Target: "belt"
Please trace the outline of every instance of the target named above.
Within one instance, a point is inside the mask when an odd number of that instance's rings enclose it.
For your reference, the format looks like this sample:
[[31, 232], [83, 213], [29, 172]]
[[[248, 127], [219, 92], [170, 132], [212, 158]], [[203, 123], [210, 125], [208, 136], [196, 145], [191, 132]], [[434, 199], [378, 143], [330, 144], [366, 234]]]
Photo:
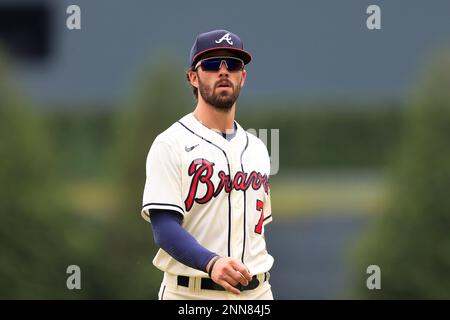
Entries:
[[[211, 290], [226, 291], [223, 287], [216, 283], [210, 278], [201, 278], [201, 289], [206, 290]], [[260, 283], [258, 279], [257, 275], [254, 275], [251, 280], [247, 286], [245, 286], [239, 283], [234, 287], [241, 291], [252, 290], [258, 287]], [[177, 285], [185, 287], [189, 287], [189, 276], [177, 276]], [[264, 272], [264, 278], [263, 282], [267, 281], [270, 276], [269, 272]]]

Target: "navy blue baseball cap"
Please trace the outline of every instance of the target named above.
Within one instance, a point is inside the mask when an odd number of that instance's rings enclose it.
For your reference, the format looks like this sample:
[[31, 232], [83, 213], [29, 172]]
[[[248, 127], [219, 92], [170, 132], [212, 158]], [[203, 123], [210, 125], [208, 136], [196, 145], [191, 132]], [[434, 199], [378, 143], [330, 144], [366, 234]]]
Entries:
[[197, 36], [190, 53], [190, 65], [193, 66], [200, 60], [202, 56], [213, 51], [224, 50], [232, 52], [234, 56], [241, 58], [244, 62], [244, 64], [248, 64], [252, 58], [250, 53], [244, 50], [243, 43], [239, 37], [235, 34], [226, 30], [215, 30], [200, 34]]

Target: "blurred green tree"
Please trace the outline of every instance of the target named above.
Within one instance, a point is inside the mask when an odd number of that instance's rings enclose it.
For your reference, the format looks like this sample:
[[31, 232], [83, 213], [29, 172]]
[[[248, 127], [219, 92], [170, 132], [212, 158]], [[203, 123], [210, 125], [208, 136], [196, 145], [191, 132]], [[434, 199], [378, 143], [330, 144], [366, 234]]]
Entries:
[[113, 298], [156, 298], [159, 288], [162, 275], [152, 264], [152, 259], [156, 251], [153, 241], [151, 226], [140, 217], [140, 212], [146, 173], [145, 168], [147, 154], [152, 143], [156, 136], [185, 114], [192, 110], [194, 105], [193, 98], [189, 97], [189, 87], [185, 79], [184, 71], [170, 60], [165, 58], [158, 60], [158, 66], [146, 69], [140, 77], [137, 88], [123, 108], [120, 108], [114, 128], [114, 141], [109, 157], [111, 164], [109, 169], [111, 181], [115, 187], [118, 205], [111, 217], [105, 230], [103, 247], [106, 249], [103, 253], [102, 263], [107, 265], [105, 271], [108, 278], [107, 286], [110, 290], [109, 296]]
[[[422, 82], [414, 93], [407, 111], [404, 135], [397, 155], [388, 171], [389, 183], [387, 210], [380, 217], [372, 234], [361, 244], [358, 268], [358, 297], [368, 298], [403, 299], [448, 299], [450, 295], [450, 209], [450, 90], [450, 50], [434, 56], [431, 64], [426, 70]], [[381, 269], [381, 290], [367, 290], [365, 269], [372, 264], [378, 265]]]
[[0, 54], [0, 298], [17, 299], [23, 298], [32, 299], [57, 298], [67, 293], [66, 282], [66, 268], [70, 263], [65, 244], [63, 208], [58, 199], [60, 198], [59, 189], [56, 184], [55, 159], [52, 153], [52, 145], [43, 121], [18, 90], [13, 82], [12, 72], [8, 68], [8, 58]]

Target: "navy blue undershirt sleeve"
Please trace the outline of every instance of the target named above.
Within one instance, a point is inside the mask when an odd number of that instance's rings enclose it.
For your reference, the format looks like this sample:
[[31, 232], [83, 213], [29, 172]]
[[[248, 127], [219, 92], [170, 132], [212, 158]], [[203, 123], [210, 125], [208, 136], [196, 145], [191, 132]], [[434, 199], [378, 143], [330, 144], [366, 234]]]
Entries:
[[192, 268], [206, 272], [206, 267], [209, 261], [217, 254], [208, 250], [197, 242], [192, 235], [185, 230], [181, 225], [183, 219], [180, 213], [171, 210], [151, 209], [150, 214], [151, 223], [153, 230], [154, 241], [157, 245], [178, 261]]

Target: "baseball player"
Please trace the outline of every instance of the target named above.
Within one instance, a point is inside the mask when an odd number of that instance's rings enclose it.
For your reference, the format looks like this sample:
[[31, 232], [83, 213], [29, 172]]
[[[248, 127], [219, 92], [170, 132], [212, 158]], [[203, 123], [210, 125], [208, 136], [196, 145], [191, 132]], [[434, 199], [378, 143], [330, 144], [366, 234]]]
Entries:
[[237, 35], [225, 30], [214, 30], [197, 36], [190, 53], [190, 66], [187, 72], [187, 78], [193, 90], [197, 103], [195, 110], [180, 119], [156, 137], [149, 151], [146, 164], [146, 180], [143, 197], [142, 217], [152, 224], [155, 243], [160, 247], [153, 261], [154, 265], [165, 273], [158, 296], [160, 300], [171, 299], [246, 299], [250, 300], [261, 299], [268, 300], [273, 299], [268, 275], [274, 260], [265, 248], [264, 226], [272, 220], [269, 185], [270, 159], [265, 144], [255, 136], [248, 133], [235, 121], [236, 101], [247, 77], [244, 66], [251, 61], [251, 54], [244, 50], [242, 41]]

